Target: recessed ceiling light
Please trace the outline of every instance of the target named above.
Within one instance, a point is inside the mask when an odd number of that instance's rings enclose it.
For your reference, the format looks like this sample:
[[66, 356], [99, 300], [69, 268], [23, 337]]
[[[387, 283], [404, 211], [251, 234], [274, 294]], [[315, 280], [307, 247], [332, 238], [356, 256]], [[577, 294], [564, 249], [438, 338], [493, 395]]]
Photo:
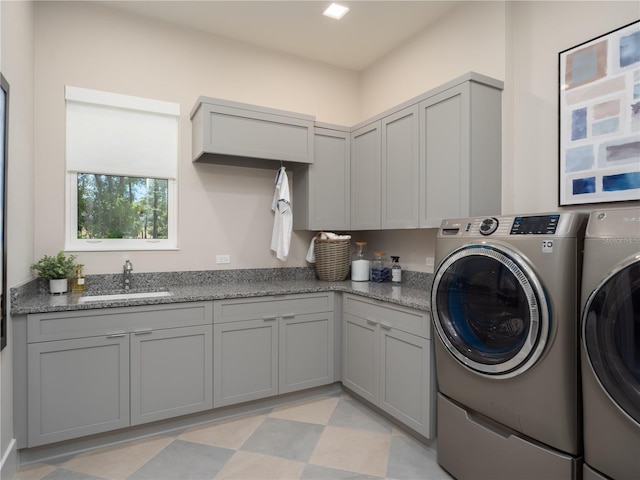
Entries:
[[332, 3], [323, 13], [323, 15], [336, 19], [341, 19], [349, 10], [349, 8], [335, 3]]

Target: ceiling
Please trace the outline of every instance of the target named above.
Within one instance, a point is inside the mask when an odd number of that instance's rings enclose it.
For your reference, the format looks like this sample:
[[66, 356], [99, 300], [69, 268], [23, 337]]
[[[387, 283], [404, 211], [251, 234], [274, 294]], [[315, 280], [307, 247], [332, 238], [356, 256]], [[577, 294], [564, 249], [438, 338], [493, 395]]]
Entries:
[[340, 21], [323, 16], [322, 12], [332, 1], [303, 0], [291, 1], [260, 0], [256, 1], [234, 0], [229, 1], [215, 0], [106, 0], [98, 2], [109, 7], [190, 28], [309, 59], [356, 71], [361, 71], [430, 25], [459, 4], [459, 0], [434, 1], [430, 0], [365, 0], [335, 1], [352, 9]]

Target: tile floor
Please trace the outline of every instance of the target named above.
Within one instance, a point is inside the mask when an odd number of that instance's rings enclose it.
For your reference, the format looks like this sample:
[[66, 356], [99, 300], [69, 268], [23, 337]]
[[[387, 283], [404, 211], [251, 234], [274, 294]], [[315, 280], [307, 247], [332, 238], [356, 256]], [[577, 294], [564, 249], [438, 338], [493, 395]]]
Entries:
[[188, 428], [173, 435], [160, 435], [102, 448], [49, 462], [23, 466], [18, 473], [17, 480], [69, 480], [138, 479], [162, 480], [231, 479], [263, 480], [272, 479], [375, 479], [448, 480], [452, 478], [438, 466], [435, 451], [398, 429], [391, 423], [344, 392], [333, 396], [323, 396], [251, 414]]

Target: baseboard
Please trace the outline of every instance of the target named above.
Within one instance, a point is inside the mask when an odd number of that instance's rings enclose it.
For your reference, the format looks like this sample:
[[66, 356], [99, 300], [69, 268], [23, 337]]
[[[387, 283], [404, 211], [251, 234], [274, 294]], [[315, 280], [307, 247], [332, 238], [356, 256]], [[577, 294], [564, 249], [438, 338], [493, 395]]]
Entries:
[[7, 480], [14, 479], [17, 474], [18, 465], [17, 448], [17, 444], [16, 439], [12, 439], [9, 446], [5, 452], [3, 453], [0, 465], [0, 480]]

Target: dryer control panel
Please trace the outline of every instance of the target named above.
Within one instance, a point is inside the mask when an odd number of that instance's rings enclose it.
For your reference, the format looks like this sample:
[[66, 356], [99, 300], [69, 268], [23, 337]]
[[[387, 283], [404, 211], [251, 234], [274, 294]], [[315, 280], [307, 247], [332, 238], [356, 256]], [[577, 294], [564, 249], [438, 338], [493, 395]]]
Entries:
[[455, 236], [474, 237], [494, 237], [520, 235], [546, 235], [565, 236], [576, 214], [572, 212], [562, 214], [556, 213], [537, 215], [500, 216], [490, 217], [482, 217], [463, 219], [443, 220], [438, 236], [445, 237]]

